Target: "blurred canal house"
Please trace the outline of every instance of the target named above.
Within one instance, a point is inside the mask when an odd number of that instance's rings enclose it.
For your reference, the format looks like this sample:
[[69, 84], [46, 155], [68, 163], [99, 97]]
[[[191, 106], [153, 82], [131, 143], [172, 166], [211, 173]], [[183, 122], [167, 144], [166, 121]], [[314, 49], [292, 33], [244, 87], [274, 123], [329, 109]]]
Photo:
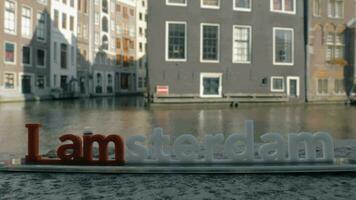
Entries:
[[356, 0], [310, 0], [308, 4], [307, 21], [307, 32], [308, 37], [307, 44], [307, 80], [308, 84], [307, 91], [307, 101], [339, 101], [344, 102], [352, 86], [355, 63], [355, 29], [346, 25], [351, 22], [355, 18], [356, 4]]
[[155, 0], [148, 2], [148, 71], [150, 100], [157, 103], [180, 102], [242, 101], [255, 102], [283, 102], [292, 101], [303, 102], [305, 98], [305, 66], [304, 1], [298, 0], [228, 0]]
[[126, 0], [114, 1], [102, 0], [100, 1], [96, 0], [94, 1], [90, 1], [91, 6], [90, 7], [92, 15], [90, 15], [90, 23], [94, 25], [90, 27], [90, 33], [93, 37], [90, 38], [89, 50], [92, 61], [92, 67], [91, 71], [93, 86], [93, 90], [92, 94], [95, 96], [103, 96], [119, 94], [128, 94], [137, 93], [137, 71], [136, 32], [136, 0]]
[[0, 101], [13, 100], [24, 100], [42, 98], [48, 98], [50, 87], [50, 60], [48, 59], [50, 39], [50, 22], [49, 13], [50, 1], [45, 0], [29, 1], [2, 0], [0, 3], [0, 28], [1, 26], [0, 36]]

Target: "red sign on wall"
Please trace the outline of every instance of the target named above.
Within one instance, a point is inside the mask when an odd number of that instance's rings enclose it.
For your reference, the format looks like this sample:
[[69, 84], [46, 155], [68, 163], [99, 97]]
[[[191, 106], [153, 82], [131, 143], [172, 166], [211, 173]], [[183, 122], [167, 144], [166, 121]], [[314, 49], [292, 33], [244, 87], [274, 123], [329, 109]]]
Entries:
[[169, 95], [169, 86], [163, 85], [157, 85], [156, 88], [156, 95]]

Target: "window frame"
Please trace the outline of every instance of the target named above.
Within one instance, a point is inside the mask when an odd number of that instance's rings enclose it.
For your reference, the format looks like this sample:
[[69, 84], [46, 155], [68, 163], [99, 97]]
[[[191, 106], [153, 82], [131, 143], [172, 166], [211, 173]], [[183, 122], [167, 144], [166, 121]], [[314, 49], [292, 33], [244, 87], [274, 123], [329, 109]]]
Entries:
[[[16, 65], [17, 61], [17, 43], [5, 40], [3, 44], [4, 60], [4, 64], [9, 65]], [[6, 46], [7, 42], [9, 44], [13, 44], [14, 46], [14, 61], [12, 62], [6, 61]]]
[[282, 0], [282, 9], [280, 10], [275, 10], [274, 7], [274, 3], [273, 1], [275, 0], [270, 0], [270, 11], [272, 12], [286, 14], [294, 15], [296, 14], [297, 6], [296, 8], [297, 4], [296, 6], [296, 0], [293, 0], [293, 6], [294, 10], [292, 11], [286, 11], [285, 8], [285, 0]]
[[[220, 24], [216, 23], [200, 23], [200, 62], [203, 63], [220, 63], [220, 48], [221, 50], [220, 43], [221, 41], [220, 36], [221, 32], [220, 28]], [[217, 60], [207, 60], [203, 59], [203, 27], [206, 26], [217, 26], [218, 28], [218, 37], [217, 54]]]
[[[200, 97], [203, 98], [220, 98], [222, 97], [223, 83], [223, 74], [221, 73], [213, 73], [201, 72], [200, 75]], [[219, 94], [217, 95], [204, 95], [204, 87], [203, 83], [204, 78], [219, 78]]]
[[208, 5], [204, 5], [204, 0], [200, 0], [200, 7], [206, 9], [220, 9], [221, 4], [221, 0], [216, 0], [218, 1], [218, 5], [216, 6]]
[[[31, 67], [33, 62], [33, 53], [32, 48], [33, 50], [32, 46], [28, 45], [23, 45], [21, 49], [21, 59], [22, 57], [21, 61], [21, 65], [27, 67]], [[24, 60], [23, 53], [23, 49], [24, 47], [28, 47], [30, 50], [30, 62], [29, 64], [25, 63], [23, 63], [23, 58]]]
[[[17, 74], [16, 72], [8, 71], [4, 71], [3, 74], [3, 89], [5, 90], [12, 91], [16, 91], [18, 86], [17, 81]], [[7, 74], [12, 74], [14, 78], [14, 87], [12, 88], [6, 88], [5, 83], [5, 79], [6, 81], [5, 76]]]
[[[47, 57], [47, 50], [45, 49], [39, 48], [37, 49], [36, 50], [36, 67], [39, 68], [46, 68], [46, 64], [47, 60], [46, 55]], [[38, 64], [38, 54], [37, 56], [38, 50], [42, 50], [44, 53], [44, 65], [43, 66]]]
[[187, 7], [187, 3], [189, 3], [187, 1], [189, 0], [185, 0], [185, 3], [181, 4], [183, 3], [176, 3], [168, 2], [171, 0], [166, 0], [166, 5], [169, 6], [176, 6], [183, 7]]
[[233, 0], [233, 10], [235, 11], [250, 12], [252, 11], [252, 1], [254, 0], [249, 0], [249, 8], [246, 8], [236, 7], [236, 1], [238, 0]]
[[[279, 93], [285, 92], [286, 87], [285, 84], [285, 78], [282, 76], [271, 76], [270, 79], [270, 88], [271, 92], [281, 92]], [[282, 84], [283, 82], [282, 86], [282, 89], [275, 89], [274, 87], [273, 80], [276, 79], [282, 79]]]
[[[18, 16], [17, 17], [18, 13], [18, 10], [17, 1], [11, 0], [5, 0], [4, 3], [3, 12], [4, 10], [3, 17], [3, 29], [4, 33], [12, 35], [17, 35], [17, 31], [18, 19], [17, 20]], [[6, 16], [5, 18], [6, 10], [5, 5], [6, 1], [8, 1], [14, 3], [15, 7], [14, 14], [14, 32], [10, 32], [5, 29], [5, 22]]]
[[[25, 4], [23, 4], [21, 8], [21, 36], [25, 38], [32, 38], [33, 36], [33, 8]], [[30, 35], [24, 35], [23, 30], [23, 19], [22, 21], [23, 17], [22, 12], [23, 8], [26, 8], [30, 10]]]
[[[187, 23], [186, 21], [166, 21], [165, 34], [165, 61], [168, 62], [187, 62], [187, 55], [188, 57], [187, 50], [188, 49], [187, 46], [188, 42]], [[185, 48], [184, 57], [183, 59], [179, 58], [169, 58], [169, 25], [172, 24], [184, 24], [185, 28]]]
[[[232, 36], [232, 63], [235, 64], [251, 64], [252, 62], [252, 26], [250, 25], [233, 25]], [[235, 40], [234, 36], [235, 36], [234, 32], [236, 27], [247, 28], [249, 29], [249, 53], [250, 57], [249, 61], [235, 61], [234, 56], [234, 44]]]
[[[273, 65], [280, 66], [294, 66], [295, 49], [294, 32], [294, 28], [278, 27], [273, 27], [273, 37], [272, 35], [273, 39]], [[276, 36], [275, 38], [277, 29], [278, 30], [291, 31], [292, 33], [292, 48], [291, 52], [292, 56], [291, 62], [285, 63], [277, 62], [276, 59]]]
[[288, 96], [292, 95], [290, 93], [290, 80], [296, 80], [297, 85], [295, 86], [297, 86], [296, 90], [297, 94], [296, 94], [297, 96], [295, 97], [300, 97], [300, 77], [296, 76], [287, 76], [287, 84], [286, 82], [287, 88], [287, 94]]
[[[48, 34], [47, 36], [48, 28], [48, 21], [47, 17], [48, 17], [46, 13], [43, 11], [38, 11], [36, 15], [36, 40], [40, 42], [45, 43], [47, 40]], [[44, 37], [43, 39], [39, 38], [38, 31], [39, 33], [39, 20], [38, 16], [39, 14], [42, 15], [43, 13], [44, 17]]]

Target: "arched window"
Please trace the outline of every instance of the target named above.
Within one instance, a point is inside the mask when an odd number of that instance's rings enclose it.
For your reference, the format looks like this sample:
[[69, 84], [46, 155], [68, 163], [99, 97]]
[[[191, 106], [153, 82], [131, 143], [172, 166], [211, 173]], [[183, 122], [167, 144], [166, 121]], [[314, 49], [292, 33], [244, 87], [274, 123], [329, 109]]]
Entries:
[[104, 50], [108, 50], [108, 45], [109, 47], [108, 42], [108, 38], [105, 34], [102, 38], [102, 46]]
[[102, 11], [106, 13], [108, 13], [108, 1], [106, 0], [102, 0]]
[[109, 28], [108, 27], [108, 19], [105, 17], [103, 17], [102, 22], [102, 31], [107, 32], [108, 32]]

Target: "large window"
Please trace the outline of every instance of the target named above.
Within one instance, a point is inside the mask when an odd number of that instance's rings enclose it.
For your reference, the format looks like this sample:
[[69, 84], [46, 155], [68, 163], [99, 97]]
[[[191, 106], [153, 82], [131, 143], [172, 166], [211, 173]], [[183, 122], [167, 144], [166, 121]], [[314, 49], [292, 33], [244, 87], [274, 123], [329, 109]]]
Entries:
[[15, 43], [7, 42], [6, 41], [4, 45], [5, 59], [4, 57], [5, 63], [10, 64], [15, 64], [16, 62], [16, 47]]
[[289, 28], [274, 28], [273, 30], [273, 34], [274, 46], [273, 44], [274, 52], [274, 64], [277, 65], [293, 65], [294, 59], [294, 30]]
[[60, 65], [62, 69], [66, 69], [67, 67], [67, 53], [68, 49], [66, 44], [61, 44], [60, 47]]
[[251, 27], [249, 26], [239, 26], [239, 25], [233, 27], [233, 63], [250, 63], [251, 61]]
[[175, 6], [187, 6], [187, 1], [189, 0], [166, 0], [166, 4], [168, 5]]
[[45, 87], [45, 76], [41, 75], [38, 75], [36, 79], [36, 85], [38, 89], [44, 89]]
[[166, 60], [169, 61], [186, 61], [187, 57], [186, 47], [187, 43], [186, 32], [186, 22], [167, 22], [166, 25]]
[[46, 39], [47, 30], [46, 19], [46, 14], [44, 13], [38, 13], [37, 16], [37, 29], [36, 27], [37, 38], [38, 40], [45, 41]]
[[343, 59], [344, 57], [344, 35], [341, 33], [329, 33], [328, 32], [326, 46], [327, 44], [326, 51], [326, 59], [327, 61], [331, 61], [337, 59]]
[[22, 20], [21, 24], [22, 28], [22, 36], [27, 37], [31, 37], [32, 35], [32, 19], [31, 21], [32, 12], [30, 8], [24, 7], [22, 9]]
[[6, 0], [4, 10], [5, 8], [4, 15], [4, 31], [7, 33], [16, 34], [16, 4], [14, 1]]
[[107, 32], [108, 32], [109, 28], [107, 27], [109, 26], [108, 23], [108, 19], [105, 17], [103, 17], [102, 20], [102, 31]]
[[342, 79], [335, 79], [334, 84], [334, 93], [337, 94], [345, 94], [344, 80]]
[[320, 95], [324, 95], [328, 94], [328, 79], [318, 79], [317, 88], [317, 93]]
[[31, 63], [31, 48], [27, 46], [24, 46], [22, 49], [22, 64], [26, 65], [30, 65]]
[[219, 45], [220, 26], [217, 24], [201, 24], [201, 62], [219, 62]]
[[271, 77], [271, 91], [274, 92], [284, 92], [285, 90], [285, 88], [284, 77]]
[[4, 73], [4, 85], [5, 89], [14, 89], [15, 87], [15, 74], [13, 73]]
[[66, 29], [67, 25], [67, 17], [66, 13], [62, 13], [62, 28], [65, 29]]
[[40, 67], [45, 67], [46, 59], [46, 54], [45, 50], [41, 49], [37, 49], [37, 66]]
[[314, 3], [313, 6], [313, 15], [316, 16], [321, 16], [321, 4], [322, 6], [321, 1], [323, 0], [314, 0], [313, 3]]
[[222, 95], [222, 74], [218, 73], [201, 73], [200, 82], [200, 96], [203, 97], [221, 97]]
[[295, 14], [296, 12], [296, 0], [270, 0], [271, 4], [271, 11], [276, 12], [286, 13], [291, 14]]
[[220, 0], [201, 0], [201, 7], [204, 8], [209, 8], [218, 9], [220, 6]]
[[251, 6], [252, 8], [251, 1], [253, 0], [235, 0], [233, 1], [234, 5], [233, 6], [234, 10], [245, 11], [251, 11]]
[[332, 18], [343, 18], [344, 14], [344, 0], [328, 0], [328, 16]]

